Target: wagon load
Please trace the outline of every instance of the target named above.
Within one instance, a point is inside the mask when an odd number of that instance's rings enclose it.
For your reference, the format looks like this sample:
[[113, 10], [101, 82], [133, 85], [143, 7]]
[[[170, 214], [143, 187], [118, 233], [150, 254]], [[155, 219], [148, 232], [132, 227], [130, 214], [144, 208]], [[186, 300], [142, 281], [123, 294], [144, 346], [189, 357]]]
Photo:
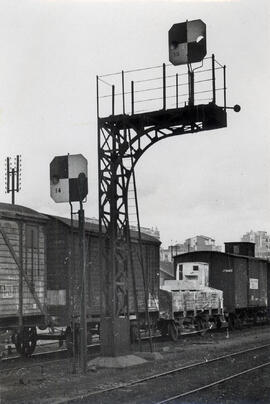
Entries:
[[[184, 290], [176, 290], [177, 285], [167, 285], [165, 280], [165, 284], [160, 291], [160, 316], [167, 318], [173, 318], [174, 313], [181, 313], [185, 315], [189, 312], [196, 314], [200, 312], [206, 311], [211, 312], [214, 310], [220, 311], [223, 306], [223, 292], [219, 290], [208, 287], [205, 287], [201, 290], [194, 291]], [[174, 281], [168, 281], [172, 283]], [[172, 287], [174, 289], [169, 289]]]

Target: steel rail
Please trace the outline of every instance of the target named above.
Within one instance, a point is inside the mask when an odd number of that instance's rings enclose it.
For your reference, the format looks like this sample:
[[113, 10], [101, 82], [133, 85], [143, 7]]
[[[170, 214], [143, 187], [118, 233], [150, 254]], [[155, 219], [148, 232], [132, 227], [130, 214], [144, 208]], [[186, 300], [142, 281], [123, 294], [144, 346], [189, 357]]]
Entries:
[[[41, 358], [47, 356], [58, 354], [59, 355], [65, 355], [67, 352], [67, 348], [63, 348], [61, 349], [51, 350], [33, 353], [30, 358], [25, 358], [22, 356], [16, 356], [4, 357], [0, 359], [0, 363], [16, 362], [20, 360], [31, 360], [32, 357], [34, 360], [38, 360], [39, 356]], [[222, 359], [224, 357], [218, 357], [205, 362], [200, 362], [171, 370], [171, 373], [178, 371], [184, 370], [198, 365], [208, 363], [215, 360]], [[180, 337], [184, 337], [198, 335], [205, 331], [205, 330], [199, 330], [181, 334]], [[86, 346], [90, 352], [91, 348], [95, 352], [100, 346], [99, 342], [97, 342]], [[0, 375], [6, 371], [19, 369], [22, 367], [18, 368], [13, 367], [11, 368], [0, 369]], [[225, 355], [224, 358], [232, 356], [246, 352], [250, 350], [244, 350], [234, 354]], [[166, 373], [157, 374], [149, 377], [153, 378], [160, 377], [167, 374]], [[266, 347], [270, 344], [267, 344], [262, 346], [249, 349], [252, 350], [250, 351]], [[23, 367], [31, 368], [36, 366], [40, 363], [32, 364], [32, 360], [29, 366], [25, 366]], [[161, 343], [164, 337], [160, 336], [154, 336], [155, 340], [159, 341], [161, 338]], [[46, 364], [53, 363], [54, 359], [49, 360], [40, 362]], [[66, 359], [70, 359], [72, 357], [66, 357], [60, 358], [55, 361], [61, 361]], [[142, 341], [147, 341], [149, 337], [146, 336], [142, 337]], [[221, 330], [212, 329], [211, 332], [220, 332]], [[140, 380], [133, 383], [139, 383], [140, 381], [144, 381], [144, 379], [138, 379]], [[50, 345], [48, 344], [43, 344], [41, 347]], [[145, 380], [150, 380], [148, 376]]]
[[[54, 404], [60, 404], [74, 401], [80, 399], [86, 399], [93, 396], [103, 394], [122, 389], [143, 383], [152, 380], [156, 379], [176, 373], [185, 370], [193, 368], [222, 360], [227, 358], [232, 357], [257, 350], [265, 348], [270, 346], [270, 344], [265, 344], [260, 346], [251, 348], [233, 353], [228, 354], [217, 357], [206, 361], [196, 362], [192, 364], [173, 369], [168, 371], [159, 373], [139, 379], [126, 383], [122, 383], [117, 386], [107, 388], [82, 394], [66, 399], [56, 400]], [[173, 401], [173, 397], [166, 400]], [[166, 403], [166, 401], [161, 402], [156, 404]], [[266, 364], [259, 366], [267, 366]], [[270, 365], [270, 362], [267, 364]]]
[[[52, 350], [38, 352], [34, 352], [28, 359], [35, 358], [40, 356], [40, 357], [51, 354], [57, 354], [65, 352], [67, 352], [67, 348], [63, 346], [63, 348]], [[14, 356], [5, 356], [1, 358], [0, 359], [0, 363], [19, 360], [20, 359], [27, 359], [22, 356], [18, 355]], [[183, 333], [179, 336], [182, 337], [193, 336], [202, 333], [202, 331], [207, 331], [210, 329], [206, 329], [202, 330], [199, 330]], [[99, 341], [98, 343], [99, 339], [97, 342], [93, 342], [92, 344], [87, 345], [88, 349], [101, 347]], [[48, 347], [54, 344], [50, 343], [45, 343], [41, 345], [37, 345], [38, 348]], [[164, 338], [160, 335], [155, 335], [154, 337], [157, 343], [160, 339], [162, 343]], [[150, 338], [147, 336], [142, 336], [141, 338], [143, 342], [144, 341], [148, 340]], [[211, 329], [211, 333], [212, 332], [216, 331], [213, 329]]]
[[[0, 363], [5, 363], [14, 361], [15, 362], [19, 360], [31, 360], [31, 358], [37, 359], [38, 357], [42, 357], [47, 355], [62, 354], [66, 353], [68, 351], [66, 347], [58, 349], [38, 352], [35, 352], [28, 358], [19, 355], [13, 356], [7, 356], [3, 357], [0, 359]], [[88, 350], [89, 349], [96, 349], [100, 347], [100, 343], [99, 342], [95, 342], [95, 343], [87, 345]], [[191, 335], [198, 334], [202, 331], [194, 331], [196, 332], [192, 332], [185, 334], [181, 335], [185, 337], [188, 335]], [[155, 338], [158, 341], [160, 338], [163, 342], [163, 337], [159, 335], [155, 336]], [[145, 336], [144, 335], [141, 339], [144, 341], [148, 340], [149, 337]], [[43, 347], [51, 345], [49, 344], [45, 344], [38, 346], [42, 348]], [[2, 371], [0, 368], [0, 375]]]
[[[42, 359], [42, 357], [44, 357], [58, 354], [59, 355], [66, 355], [68, 350], [65, 348], [63, 349], [53, 350], [41, 352], [37, 352], [33, 354], [32, 354], [30, 358], [25, 358], [22, 356], [16, 356], [3, 358], [0, 362], [1, 363], [14, 361], [15, 363], [20, 360], [26, 360], [26, 361], [32, 358], [33, 358], [35, 362], [38, 358]], [[28, 361], [29, 365], [23, 365], [19, 367], [12, 367], [1, 369], [0, 370], [0, 375], [6, 372], [7, 371], [18, 370], [22, 368], [26, 368], [29, 369], [34, 367], [39, 366], [42, 364], [49, 364], [60, 361], [73, 359], [71, 355], [67, 357], [63, 357], [58, 359], [50, 359], [35, 363], [32, 362], [34, 361], [29, 362]], [[92, 349], [94, 350], [100, 347], [100, 344], [96, 343], [95, 344], [87, 345], [88, 350]]]
[[247, 369], [243, 371], [227, 377], [225, 378], [220, 379], [216, 381], [200, 387], [171, 397], [164, 400], [156, 403], [157, 404], [164, 404], [173, 401], [173, 400], [187, 396], [209, 388], [223, 383], [227, 381], [231, 380], [240, 376], [251, 372], [261, 368], [266, 367], [270, 365], [270, 362], [266, 362], [266, 363]]

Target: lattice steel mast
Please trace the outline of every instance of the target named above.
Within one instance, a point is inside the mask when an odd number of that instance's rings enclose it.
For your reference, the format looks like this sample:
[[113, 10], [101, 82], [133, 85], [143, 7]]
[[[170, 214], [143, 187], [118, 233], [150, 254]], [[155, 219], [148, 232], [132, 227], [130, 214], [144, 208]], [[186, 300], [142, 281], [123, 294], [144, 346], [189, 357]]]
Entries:
[[[132, 173], [136, 164], [145, 151], [158, 141], [174, 136], [226, 127], [227, 123], [226, 102], [226, 67], [217, 63], [213, 54], [209, 59], [211, 68], [202, 70], [203, 66], [194, 70], [188, 69], [186, 87], [188, 92], [183, 94], [178, 91], [183, 83], [179, 83], [179, 71], [174, 76], [166, 72], [167, 67], [164, 63], [160, 68], [162, 72], [159, 78], [163, 85], [152, 90], [160, 90], [163, 96], [149, 99], [161, 100], [162, 104], [161, 108], [156, 107], [148, 112], [139, 113], [135, 111], [136, 103], [142, 102], [135, 99], [140, 91], [135, 90], [135, 80], [130, 80], [129, 87], [131, 91], [125, 92], [126, 75], [133, 72], [122, 72], [118, 74], [121, 92], [115, 93], [116, 84], [107, 83], [107, 77], [112, 75], [97, 77], [98, 143], [99, 175], [99, 217], [100, 233], [103, 232], [103, 253], [101, 257], [101, 289], [102, 293], [101, 304], [101, 343], [103, 355], [114, 356], [126, 352], [129, 347], [129, 341], [128, 272], [128, 249], [127, 244], [129, 237], [128, 198], [128, 188]], [[106, 98], [111, 100], [111, 110], [102, 116], [100, 102]], [[100, 94], [100, 83], [110, 84], [112, 93], [104, 95]], [[197, 83], [210, 82], [210, 88], [195, 92]], [[206, 93], [211, 93], [207, 103], [202, 103], [195, 98]], [[196, 81], [196, 75], [203, 72], [210, 72], [210, 78]], [[122, 99], [121, 113], [116, 114], [116, 99], [119, 95]], [[217, 69], [222, 73], [220, 89], [216, 85], [216, 73]], [[217, 105], [217, 90], [223, 94], [221, 102], [222, 106]], [[154, 77], [137, 81], [139, 83], [153, 81]], [[168, 108], [168, 103], [171, 99], [175, 100], [175, 106]], [[127, 114], [127, 95], [129, 94], [130, 110]], [[180, 96], [187, 98], [185, 102], [180, 102]], [[149, 92], [149, 87], [140, 92]], [[170, 80], [174, 80], [172, 85]]]

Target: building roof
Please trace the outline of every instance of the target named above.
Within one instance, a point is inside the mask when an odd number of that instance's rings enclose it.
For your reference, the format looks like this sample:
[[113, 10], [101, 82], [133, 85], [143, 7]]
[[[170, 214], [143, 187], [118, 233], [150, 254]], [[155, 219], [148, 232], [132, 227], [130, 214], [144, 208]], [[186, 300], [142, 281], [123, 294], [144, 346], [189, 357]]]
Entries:
[[[40, 213], [30, 208], [23, 206], [15, 204], [5, 203], [0, 203], [0, 217], [7, 217], [20, 219], [24, 219], [29, 218], [38, 220], [43, 221], [48, 221], [50, 217], [58, 220], [67, 226], [71, 227], [71, 219], [54, 215], [50, 215], [45, 213]], [[85, 228], [86, 232], [99, 233], [99, 225], [97, 224], [97, 220], [85, 220]], [[161, 244], [160, 240], [155, 237], [145, 233], [142, 230], [141, 233], [142, 241], [147, 242], [155, 243], [159, 245]], [[134, 239], [138, 239], [138, 232], [131, 230], [131, 237]], [[78, 220], [73, 220], [74, 229], [78, 229]]]
[[[99, 225], [95, 222], [97, 221], [91, 222], [87, 219], [85, 222], [85, 231], [88, 232], [96, 233], [96, 235], [99, 231]], [[141, 237], [144, 242], [148, 242], [160, 245], [160, 240], [156, 238], [145, 233], [141, 232]], [[72, 219], [63, 217], [52, 215], [47, 215], [47, 216], [55, 219], [61, 222], [66, 225], [66, 226], [71, 227], [71, 220]], [[130, 234], [132, 239], [138, 239], [138, 232], [131, 230]], [[78, 224], [79, 224], [78, 220], [73, 220], [73, 223], [74, 229], [78, 229]]]
[[250, 244], [251, 245], [255, 245], [255, 243], [250, 241], [237, 241], [233, 242], [224, 242], [225, 246], [226, 244], [230, 245], [231, 243], [231, 245], [235, 244], [238, 245], [236, 244], [246, 245]]
[[266, 262], [270, 262], [266, 259], [258, 257], [254, 257], [250, 256], [236, 254], [223, 252], [219, 251], [211, 250], [200, 250], [198, 251], [193, 251], [185, 253], [179, 254], [173, 257], [175, 260], [175, 258], [187, 256], [192, 254], [193, 255], [198, 255], [198, 256], [203, 253], [212, 254], [217, 254], [221, 255], [234, 257], [239, 258], [248, 258], [248, 259]]
[[36, 211], [30, 208], [19, 205], [6, 203], [0, 203], [0, 216], [20, 219], [27, 218], [36, 219], [44, 221], [48, 220], [47, 216]]
[[207, 240], [214, 240], [215, 241], [212, 237], [201, 235], [198, 235], [191, 237], [186, 240], [197, 238], [199, 237]]

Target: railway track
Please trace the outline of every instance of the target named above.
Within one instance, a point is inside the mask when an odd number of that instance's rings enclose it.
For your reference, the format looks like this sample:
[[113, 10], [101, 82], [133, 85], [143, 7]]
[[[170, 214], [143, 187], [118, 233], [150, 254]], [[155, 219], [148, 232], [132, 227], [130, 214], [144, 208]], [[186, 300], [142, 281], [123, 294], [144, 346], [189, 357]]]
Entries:
[[[266, 344], [239, 351], [216, 357], [210, 360], [198, 362], [146, 377], [112, 387], [86, 393], [86, 394], [63, 400], [56, 401], [57, 404], [68, 403], [100, 403], [104, 404], [109, 403], [134, 403], [143, 402], [159, 404], [174, 402], [181, 402], [181, 399], [190, 395], [234, 379], [240, 376], [265, 367], [270, 366], [270, 360], [265, 361], [265, 350], [270, 350], [270, 344]], [[246, 365], [242, 362], [250, 359], [250, 364], [255, 357], [255, 365], [242, 369]], [[184, 385], [188, 387], [182, 391], [175, 392], [175, 386], [179, 387]], [[221, 364], [222, 367], [218, 374], [229, 373], [225, 376], [217, 378], [217, 370]], [[213, 373], [215, 380], [209, 382], [209, 374]], [[205, 377], [192, 377], [193, 373]], [[188, 374], [188, 381], [184, 382], [187, 377]]]
[[[0, 376], [8, 371], [14, 371], [18, 370], [22, 368], [28, 369], [39, 366], [43, 366], [47, 364], [49, 365], [60, 361], [67, 360], [71, 361], [72, 359], [66, 348], [62, 349], [51, 350], [43, 352], [37, 352], [32, 354], [30, 358], [25, 358], [20, 356], [16, 356], [6, 357], [1, 360], [1, 364], [4, 365], [2, 369], [0, 369]], [[94, 344], [88, 345], [87, 349], [90, 353], [94, 354], [99, 352], [100, 344], [96, 343]], [[11, 364], [16, 364], [16, 366], [8, 366]], [[57, 359], [54, 358], [57, 357]]]
[[221, 384], [227, 382], [244, 375], [257, 370], [260, 369], [270, 366], [270, 361], [269, 361], [265, 363], [254, 367], [252, 367], [243, 371], [232, 375], [225, 378], [222, 378], [216, 381], [197, 388], [186, 392], [175, 395], [157, 403], [155, 404], [163, 404], [172, 402], [177, 400], [191, 395]]
[[[37, 366], [39, 360], [43, 364], [47, 363], [48, 364], [55, 361], [55, 357], [57, 357], [57, 361], [60, 361], [64, 359], [72, 359], [66, 348], [57, 348], [33, 353], [29, 358], [25, 358], [21, 356], [15, 355], [4, 357], [0, 361], [2, 369], [0, 369], [0, 375], [6, 371], [4, 370], [19, 369], [19, 367], [15, 367], [9, 368], [9, 364], [13, 364], [21, 363], [25, 369], [25, 367], [29, 368], [33, 366]], [[179, 336], [178, 340], [181, 341], [181, 338], [191, 338], [191, 344], [193, 339], [193, 338], [201, 335], [205, 335], [210, 330], [206, 329], [205, 330], [195, 331], [187, 333], [184, 333]], [[100, 349], [100, 344], [97, 338], [97, 341], [87, 346], [88, 353], [93, 354], [97, 354]], [[168, 337], [162, 337], [161, 335], [152, 337], [152, 341], [156, 344], [168, 342]], [[211, 333], [219, 333], [226, 332], [226, 327], [221, 329], [211, 329]], [[142, 339], [142, 344], [147, 344], [149, 341], [149, 337], [145, 336]], [[44, 344], [39, 347], [42, 349], [47, 346]], [[169, 340], [169, 343], [175, 344], [174, 343]], [[52, 345], [53, 344], [48, 344], [47, 347]]]
[[[22, 356], [15, 355], [4, 357], [0, 361], [2, 369], [0, 369], [0, 376], [7, 370], [18, 370], [22, 367], [27, 368], [35, 367], [39, 365], [49, 364], [66, 359], [72, 360], [72, 356], [68, 352], [67, 348], [60, 348], [56, 349], [52, 349], [33, 353], [30, 357], [26, 358]], [[88, 353], [93, 354], [98, 354], [100, 350], [100, 344], [98, 341], [94, 343], [87, 346]], [[168, 338], [160, 336], [152, 337], [152, 342], [155, 344], [167, 342]], [[191, 338], [197, 335], [201, 335], [201, 331], [194, 332], [183, 334], [179, 337], [179, 341], [182, 338], [191, 337]], [[142, 337], [142, 345], [149, 343], [149, 337]], [[47, 344], [43, 344], [40, 348], [44, 348]], [[12, 364], [16, 364], [16, 366], [8, 367]], [[168, 341], [173, 344], [176, 342]], [[58, 359], [54, 360], [56, 356]], [[48, 344], [49, 347], [52, 344]], [[18, 363], [21, 366], [17, 366]], [[205, 329], [204, 333], [207, 331]]]

